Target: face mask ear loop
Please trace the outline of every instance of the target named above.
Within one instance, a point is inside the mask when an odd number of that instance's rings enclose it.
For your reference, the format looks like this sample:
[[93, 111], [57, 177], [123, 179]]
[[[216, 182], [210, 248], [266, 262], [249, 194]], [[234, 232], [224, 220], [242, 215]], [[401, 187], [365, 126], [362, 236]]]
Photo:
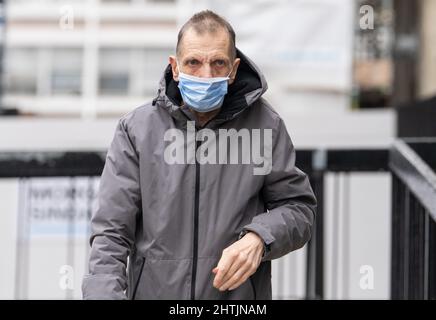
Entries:
[[179, 63], [178, 59], [176, 58], [177, 67], [179, 74], [182, 73], [179, 66], [180, 66]]
[[230, 80], [230, 75], [233, 71], [234, 65], [232, 65], [232, 67], [230, 71], [227, 76], [227, 78], [229, 78]]

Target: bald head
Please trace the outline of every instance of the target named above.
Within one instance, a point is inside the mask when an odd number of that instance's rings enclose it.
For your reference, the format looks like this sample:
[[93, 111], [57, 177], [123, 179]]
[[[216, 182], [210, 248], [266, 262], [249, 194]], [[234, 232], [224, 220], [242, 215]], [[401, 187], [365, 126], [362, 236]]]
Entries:
[[229, 56], [231, 60], [235, 60], [236, 56], [235, 33], [231, 25], [224, 19], [215, 13], [209, 10], [204, 10], [193, 15], [182, 27], [179, 32], [178, 37], [176, 49], [177, 56], [180, 56], [182, 51], [184, 47], [183, 41], [187, 32], [194, 32], [200, 36], [206, 33], [213, 35], [215, 35], [224, 31], [228, 36], [228, 44]]

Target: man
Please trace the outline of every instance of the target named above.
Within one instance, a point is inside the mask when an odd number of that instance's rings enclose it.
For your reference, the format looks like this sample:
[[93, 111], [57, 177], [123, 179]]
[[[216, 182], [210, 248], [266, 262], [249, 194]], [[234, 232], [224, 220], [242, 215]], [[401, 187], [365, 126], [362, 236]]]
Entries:
[[[83, 296], [87, 299], [271, 299], [271, 261], [303, 246], [310, 238], [315, 213], [316, 201], [306, 175], [295, 166], [295, 150], [282, 120], [261, 96], [268, 89], [265, 80], [256, 65], [236, 49], [234, 32], [229, 23], [211, 11], [203, 11], [194, 15], [179, 31], [176, 56], [170, 56], [168, 65], [161, 80], [157, 98], [152, 103], [139, 107], [121, 118], [107, 156], [100, 184], [97, 209], [92, 218], [91, 250], [88, 275], [83, 280]], [[219, 158], [213, 159], [213, 146], [219, 138]], [[269, 156], [264, 158], [263, 168], [258, 168], [260, 155], [254, 156], [257, 151]], [[242, 154], [243, 159], [254, 155], [252, 161], [232, 162]], [[230, 149], [222, 147], [228, 139], [233, 139]], [[192, 140], [191, 134], [204, 133], [207, 139], [197, 136]]]

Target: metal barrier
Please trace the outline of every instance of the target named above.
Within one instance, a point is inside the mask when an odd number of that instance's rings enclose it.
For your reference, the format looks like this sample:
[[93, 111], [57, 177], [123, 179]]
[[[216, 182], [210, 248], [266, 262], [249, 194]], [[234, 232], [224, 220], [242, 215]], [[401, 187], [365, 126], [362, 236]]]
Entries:
[[[429, 140], [421, 140], [405, 142], [397, 141], [391, 149], [356, 149], [298, 150], [296, 165], [308, 174], [313, 188], [318, 200], [318, 207], [312, 237], [307, 246], [306, 299], [324, 299], [324, 219], [325, 175], [332, 172], [347, 175], [354, 172], [392, 172], [393, 178], [392, 209], [392, 273], [391, 290], [392, 298], [411, 298], [435, 299], [435, 286], [436, 204], [436, 176], [433, 170], [436, 166], [436, 142]], [[105, 152], [0, 152], [0, 178], [60, 177], [99, 176], [104, 166]], [[420, 156], [430, 162], [425, 163]], [[287, 272], [282, 268], [279, 273]], [[348, 201], [346, 195], [342, 201]], [[336, 201], [341, 201], [335, 195]]]
[[101, 151], [95, 152], [0, 152], [0, 178], [11, 178], [40, 177], [58, 177], [63, 176], [67, 177], [82, 176], [100, 176], [102, 172], [105, 160], [106, 152]]
[[396, 142], [391, 150], [389, 166], [393, 174], [392, 209], [392, 236], [391, 299], [436, 299], [436, 176], [435, 172], [436, 166], [436, 139], [422, 138], [420, 139], [408, 139]]
[[[306, 274], [306, 299], [323, 299], [325, 295], [324, 290], [324, 242], [325, 237], [324, 230], [324, 210], [325, 186], [324, 188], [325, 176], [328, 173], [342, 173], [346, 175], [353, 172], [386, 172], [388, 169], [388, 161], [389, 153], [387, 149], [332, 149], [328, 150], [301, 150], [297, 152], [297, 158], [296, 165], [309, 175], [312, 187], [318, 200], [318, 205], [316, 217], [311, 239], [308, 244], [308, 248]], [[335, 207], [338, 208], [339, 194], [337, 183], [334, 190], [335, 196]], [[342, 201], [348, 201], [346, 196]], [[332, 261], [337, 261], [336, 256]]]

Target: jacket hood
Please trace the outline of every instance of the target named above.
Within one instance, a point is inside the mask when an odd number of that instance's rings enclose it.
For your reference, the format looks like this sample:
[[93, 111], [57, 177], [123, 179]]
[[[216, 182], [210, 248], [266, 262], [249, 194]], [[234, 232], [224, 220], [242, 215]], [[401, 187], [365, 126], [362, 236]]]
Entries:
[[[221, 110], [215, 118], [217, 120], [226, 121], [234, 118], [260, 98], [267, 89], [267, 83], [259, 68], [246, 56], [237, 48], [237, 56], [241, 61], [234, 82], [228, 86], [228, 92], [225, 96]], [[178, 87], [178, 83], [173, 79], [172, 66], [168, 64], [161, 79], [159, 84], [158, 95], [153, 101], [153, 105], [156, 104], [166, 109], [174, 118], [178, 119], [182, 118], [186, 122], [186, 115], [184, 115], [180, 107], [183, 101]]]

